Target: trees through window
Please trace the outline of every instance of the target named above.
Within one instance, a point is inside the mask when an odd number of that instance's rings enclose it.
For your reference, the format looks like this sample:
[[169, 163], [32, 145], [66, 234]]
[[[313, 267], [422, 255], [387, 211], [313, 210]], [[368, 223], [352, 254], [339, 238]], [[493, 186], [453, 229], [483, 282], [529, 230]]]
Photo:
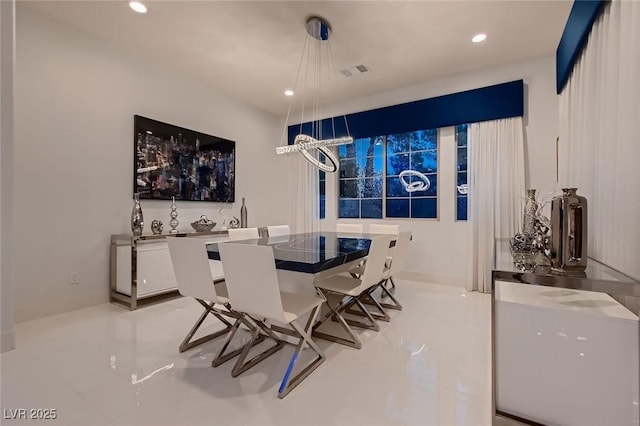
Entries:
[[404, 218], [437, 218], [438, 129], [430, 129], [406, 133], [357, 139], [353, 144], [340, 146], [338, 151], [340, 160], [339, 201], [338, 218], [381, 218], [385, 217]]

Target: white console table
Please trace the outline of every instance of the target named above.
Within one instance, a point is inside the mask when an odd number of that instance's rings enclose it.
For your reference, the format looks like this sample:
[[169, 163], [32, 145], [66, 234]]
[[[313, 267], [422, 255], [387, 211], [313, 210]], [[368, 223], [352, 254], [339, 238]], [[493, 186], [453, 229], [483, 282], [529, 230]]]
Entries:
[[639, 401], [640, 397], [640, 328], [638, 318], [640, 311], [640, 283], [592, 259], [588, 260], [587, 269], [581, 274], [555, 274], [547, 267], [537, 267], [532, 271], [521, 271], [515, 267], [510, 253], [508, 240], [497, 240], [494, 260], [492, 312], [494, 424], [603, 425], [637, 425], [640, 417]]
[[[208, 231], [206, 232], [197, 232], [170, 234], [144, 234], [140, 236], [135, 236], [128, 234], [117, 234], [111, 235], [110, 257], [110, 301], [124, 303], [132, 310], [137, 309], [139, 301], [163, 296], [169, 296], [177, 294], [177, 285], [167, 245], [166, 238], [175, 236], [206, 239], [207, 242], [219, 242], [228, 240], [228, 231]], [[212, 277], [223, 279], [220, 262], [211, 261]]]

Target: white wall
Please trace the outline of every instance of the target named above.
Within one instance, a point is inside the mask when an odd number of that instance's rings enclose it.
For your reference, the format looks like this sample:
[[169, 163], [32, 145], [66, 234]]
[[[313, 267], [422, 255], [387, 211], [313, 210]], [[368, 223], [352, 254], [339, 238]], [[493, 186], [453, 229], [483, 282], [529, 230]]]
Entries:
[[[537, 188], [542, 195], [552, 191], [556, 187], [555, 152], [555, 141], [558, 134], [558, 98], [555, 92], [555, 58], [550, 56], [526, 62], [449, 77], [349, 101], [332, 107], [333, 112], [339, 114], [356, 112], [473, 89], [520, 79], [525, 82], [525, 126], [526, 182], [527, 188]], [[463, 286], [466, 279], [469, 238], [469, 227], [467, 222], [455, 222], [455, 142], [453, 127], [441, 130], [439, 152], [439, 220], [388, 220], [389, 223], [398, 223], [413, 230], [413, 239], [411, 253], [406, 265], [407, 277], [426, 281]], [[335, 227], [337, 212], [336, 200], [337, 184], [335, 175], [330, 175], [327, 181], [327, 219], [322, 222], [323, 230]], [[345, 222], [373, 222], [340, 219]]]
[[12, 216], [14, 127], [14, 104], [15, 28], [15, 1], [0, 1], [0, 97], [1, 101], [0, 108], [0, 352], [12, 350], [15, 346], [14, 313], [14, 287], [12, 261]]
[[[246, 196], [250, 226], [281, 223], [286, 214], [286, 193], [276, 189], [283, 186], [286, 178], [285, 158], [275, 156], [274, 149], [279, 144], [283, 124], [281, 120], [163, 70], [161, 65], [140, 62], [38, 14], [19, 4], [17, 12], [17, 44], [14, 215], [15, 249], [16, 319], [20, 321], [108, 301], [109, 239], [112, 233], [130, 233], [130, 214], [132, 206], [133, 152], [133, 114], [141, 115], [236, 141], [236, 201]], [[204, 214], [220, 223], [219, 207], [229, 208], [239, 217], [240, 202], [229, 205], [216, 203], [178, 202], [179, 230], [191, 230], [189, 223]], [[168, 231], [170, 201], [142, 201], [146, 233], [153, 219], [161, 219]], [[80, 285], [69, 285], [70, 271], [80, 271]]]

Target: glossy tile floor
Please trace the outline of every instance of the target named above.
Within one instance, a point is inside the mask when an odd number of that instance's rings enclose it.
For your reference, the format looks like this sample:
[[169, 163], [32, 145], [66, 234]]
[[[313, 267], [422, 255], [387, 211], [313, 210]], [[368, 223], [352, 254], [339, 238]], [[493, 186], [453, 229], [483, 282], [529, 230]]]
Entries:
[[[393, 320], [378, 332], [360, 332], [364, 348], [357, 350], [319, 340], [328, 360], [283, 400], [277, 399], [277, 388], [293, 349], [290, 345], [236, 379], [230, 377], [232, 361], [214, 369], [210, 362], [223, 340], [217, 339], [180, 354], [177, 346], [201, 312], [201, 307], [192, 299], [178, 298], [131, 312], [115, 305], [105, 304], [33, 321], [17, 324], [18, 349], [0, 355], [2, 424], [121, 425], [414, 425], [490, 425], [490, 295], [466, 292], [459, 288], [398, 280], [398, 297], [405, 307], [402, 312], [392, 312]], [[56, 420], [10, 420], [14, 409], [32, 409], [56, 409]], [[207, 331], [220, 327], [213, 320]]]

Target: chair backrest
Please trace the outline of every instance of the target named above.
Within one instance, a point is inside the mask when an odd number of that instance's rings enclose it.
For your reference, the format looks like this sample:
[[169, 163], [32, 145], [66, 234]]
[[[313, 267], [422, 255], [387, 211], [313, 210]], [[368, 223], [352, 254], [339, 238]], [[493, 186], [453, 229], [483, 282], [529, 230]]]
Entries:
[[361, 286], [363, 290], [377, 284], [382, 278], [384, 274], [385, 264], [386, 258], [392, 237], [391, 235], [384, 235], [372, 239], [361, 280], [362, 282]]
[[229, 300], [235, 310], [257, 316], [287, 323], [284, 315], [273, 251], [272, 247], [248, 244], [220, 243], [219, 248], [220, 254], [223, 265]]
[[[400, 225], [382, 224], [370, 224], [368, 230], [369, 233], [376, 234], [387, 234], [397, 236], [400, 231]], [[396, 250], [396, 246], [388, 248], [387, 256], [391, 258], [395, 255]]]
[[370, 224], [368, 230], [369, 233], [380, 234], [387, 234], [398, 235], [400, 231], [400, 225], [382, 224]]
[[257, 227], [252, 228], [242, 228], [228, 229], [228, 233], [230, 241], [234, 241], [250, 239], [259, 239], [259, 231]]
[[271, 237], [290, 235], [290, 229], [289, 225], [278, 225], [276, 226], [267, 226], [268, 236]]
[[411, 235], [411, 231], [401, 231], [396, 240], [395, 251], [392, 260], [389, 272], [389, 275], [392, 275], [397, 272], [403, 269], [405, 265]]
[[364, 225], [362, 224], [355, 224], [337, 223], [336, 226], [336, 232], [341, 233], [363, 233], [364, 231]]
[[166, 239], [179, 291], [184, 296], [192, 297], [212, 302], [218, 302], [206, 248], [206, 241], [198, 238], [168, 236]]

